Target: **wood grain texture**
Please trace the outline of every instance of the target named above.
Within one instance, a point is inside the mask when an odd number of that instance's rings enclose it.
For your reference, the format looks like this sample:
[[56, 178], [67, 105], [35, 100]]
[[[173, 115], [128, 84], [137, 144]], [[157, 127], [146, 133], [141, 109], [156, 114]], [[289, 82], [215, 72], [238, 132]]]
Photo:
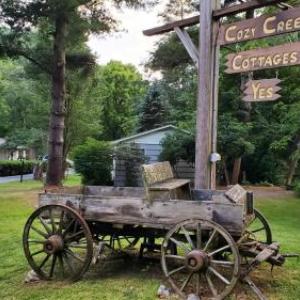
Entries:
[[288, 66], [299, 65], [300, 63], [300, 42], [295, 42], [273, 47], [265, 48], [260, 48], [228, 55], [226, 64], [227, 68], [225, 72], [229, 74], [240, 73], [266, 69], [276, 68]]
[[246, 84], [245, 88], [244, 93], [243, 101], [252, 102], [257, 102], [274, 101], [280, 98], [281, 97], [278, 93], [281, 89], [282, 88], [277, 85], [282, 81], [280, 80], [275, 78], [273, 79], [253, 80], [249, 80]]
[[138, 198], [110, 197], [92, 196], [68, 194], [39, 194], [39, 206], [51, 204], [62, 204], [70, 206], [79, 211], [87, 221], [117, 224], [127, 224], [137, 226], [143, 226], [155, 229], [167, 229], [180, 221], [193, 218], [201, 218], [214, 221], [220, 224], [232, 234], [238, 235], [243, 231], [244, 225], [245, 209], [244, 204], [232, 204], [223, 196], [218, 196], [212, 201], [186, 201], [182, 200], [154, 201], [150, 204], [142, 199]]
[[218, 41], [220, 45], [227, 45], [235, 43], [263, 38], [282, 34], [287, 33], [295, 32], [300, 30], [300, 7], [295, 8], [280, 12], [279, 14], [268, 15], [264, 15], [257, 18], [249, 19], [221, 26]]

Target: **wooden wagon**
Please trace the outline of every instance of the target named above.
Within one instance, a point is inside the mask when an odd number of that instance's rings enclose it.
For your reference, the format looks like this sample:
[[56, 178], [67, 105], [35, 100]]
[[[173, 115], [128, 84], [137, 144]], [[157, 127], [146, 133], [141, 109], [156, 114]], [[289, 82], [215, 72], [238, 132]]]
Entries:
[[[29, 218], [24, 229], [23, 241], [26, 258], [34, 271], [42, 278], [48, 280], [78, 280], [88, 269], [91, 263], [99, 260], [104, 249], [110, 249], [116, 252], [130, 251], [140, 246], [140, 256], [146, 251], [150, 252], [156, 250], [159, 243], [162, 271], [176, 292], [185, 300], [189, 294], [197, 294], [203, 299], [223, 299], [231, 293], [240, 279], [247, 282], [261, 299], [265, 299], [247, 275], [261, 262], [267, 261], [274, 265], [281, 265], [285, 258], [279, 254], [279, 246], [272, 242], [271, 230], [266, 220], [253, 206], [253, 194], [236, 185], [226, 192], [196, 191], [192, 189], [185, 199], [177, 199], [173, 190], [182, 187], [179, 183], [175, 184], [173, 178], [163, 179], [162, 175], [157, 175], [157, 184], [146, 185], [146, 190], [138, 188], [86, 187], [80, 194], [44, 193], [39, 195], [39, 207]], [[159, 184], [165, 187], [163, 197], [149, 197], [152, 191], [157, 191]]]

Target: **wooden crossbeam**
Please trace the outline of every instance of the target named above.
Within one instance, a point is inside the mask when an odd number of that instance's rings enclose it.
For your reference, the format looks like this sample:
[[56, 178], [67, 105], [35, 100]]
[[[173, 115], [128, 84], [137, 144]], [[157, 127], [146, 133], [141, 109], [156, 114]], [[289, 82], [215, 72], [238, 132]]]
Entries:
[[194, 25], [199, 24], [200, 20], [200, 15], [188, 18], [182, 20], [169, 23], [158, 27], [143, 31], [144, 35], [149, 36], [151, 36], [165, 33], [175, 30], [173, 29], [177, 27], [179, 28], [183, 28]]
[[[283, 2], [282, 0], [253, 0], [240, 4], [227, 7], [218, 10], [213, 11], [213, 18], [219, 18], [240, 13], [243, 12], [255, 9], [272, 5], [277, 4]], [[143, 31], [144, 35], [151, 36], [165, 33], [173, 31], [175, 27], [182, 28], [199, 24], [200, 20], [200, 15], [199, 15], [177, 21], [173, 22], [157, 27], [147, 30]]]
[[260, 8], [276, 4], [283, 2], [282, 0], [251, 0], [244, 3], [230, 6], [217, 10], [216, 9], [213, 13], [213, 17], [215, 18], [219, 18], [231, 15], [237, 14], [243, 12]]

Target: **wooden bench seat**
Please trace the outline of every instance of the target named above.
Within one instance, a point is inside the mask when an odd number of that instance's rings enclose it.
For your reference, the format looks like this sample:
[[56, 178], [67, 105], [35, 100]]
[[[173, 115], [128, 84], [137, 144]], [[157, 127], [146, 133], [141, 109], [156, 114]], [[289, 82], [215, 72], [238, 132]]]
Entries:
[[166, 181], [154, 184], [149, 187], [151, 191], [152, 190], [171, 190], [179, 188], [190, 183], [190, 180], [186, 179], [170, 179]]
[[142, 171], [144, 183], [145, 188], [147, 197], [149, 201], [158, 200], [183, 199], [187, 200], [191, 199], [190, 190], [190, 180], [186, 179], [175, 179], [172, 168], [169, 162], [160, 162], [156, 163], [142, 166]]

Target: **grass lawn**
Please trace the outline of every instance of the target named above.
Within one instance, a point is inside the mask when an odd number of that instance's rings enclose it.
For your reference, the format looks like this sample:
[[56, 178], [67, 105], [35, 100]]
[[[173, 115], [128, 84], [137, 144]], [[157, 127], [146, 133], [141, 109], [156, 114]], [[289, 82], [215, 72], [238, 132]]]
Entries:
[[[21, 240], [23, 227], [28, 217], [33, 210], [37, 199], [37, 191], [42, 190], [41, 183], [29, 181], [22, 183], [0, 184], [0, 300], [43, 300], [57, 300], [61, 299], [74, 300], [86, 299], [117, 300], [149, 300], [156, 299], [155, 295], [159, 284], [163, 281], [158, 264], [148, 261], [142, 265], [135, 261], [125, 262], [117, 262], [108, 266], [98, 265], [92, 268], [80, 282], [74, 284], [50, 283], [28, 284], [23, 283], [25, 275], [29, 269], [23, 253]], [[282, 252], [300, 252], [300, 199], [290, 198], [283, 199], [258, 199], [255, 206], [262, 211], [270, 222], [273, 230], [274, 239], [282, 244]], [[295, 258], [287, 261], [283, 268], [275, 268], [272, 276], [268, 265], [264, 266], [254, 274], [255, 281], [264, 292], [269, 300], [300, 300], [300, 263]], [[241, 292], [238, 297], [234, 295], [230, 299], [253, 299], [250, 292]], [[72, 176], [65, 184], [74, 186], [79, 184], [79, 177]]]

